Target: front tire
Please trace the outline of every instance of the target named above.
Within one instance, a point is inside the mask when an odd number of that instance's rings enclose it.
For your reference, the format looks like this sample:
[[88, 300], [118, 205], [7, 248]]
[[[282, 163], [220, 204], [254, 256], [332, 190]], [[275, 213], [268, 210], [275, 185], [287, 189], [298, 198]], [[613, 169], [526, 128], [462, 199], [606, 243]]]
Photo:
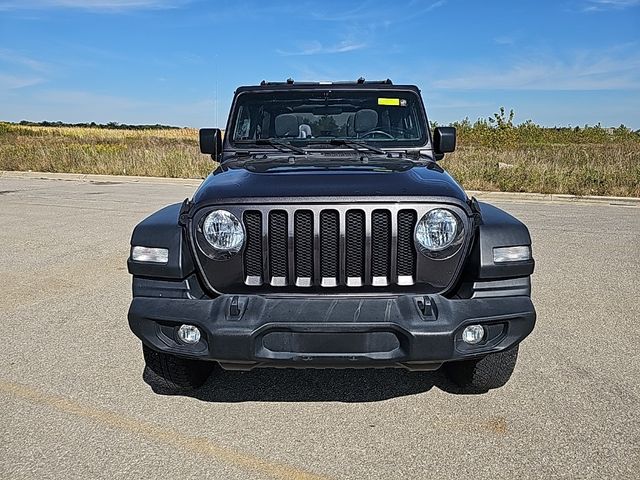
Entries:
[[158, 382], [163, 389], [171, 391], [180, 391], [196, 389], [204, 384], [210, 375], [213, 367], [209, 362], [190, 360], [155, 351], [143, 344], [143, 354], [146, 366], [155, 376]]
[[502, 352], [491, 354], [477, 360], [469, 360], [449, 363], [444, 366], [446, 377], [460, 388], [460, 393], [470, 394], [475, 393], [485, 393], [490, 390], [502, 387], [508, 382], [514, 370], [517, 361], [519, 345]]

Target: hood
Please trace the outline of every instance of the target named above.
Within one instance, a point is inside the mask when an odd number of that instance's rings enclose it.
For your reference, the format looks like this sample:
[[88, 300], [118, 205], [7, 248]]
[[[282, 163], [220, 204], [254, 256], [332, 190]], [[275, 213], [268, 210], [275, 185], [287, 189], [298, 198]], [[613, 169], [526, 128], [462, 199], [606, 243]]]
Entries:
[[417, 196], [452, 197], [464, 203], [467, 198], [463, 189], [450, 175], [435, 163], [426, 165], [416, 165], [408, 168], [397, 170], [373, 166], [365, 167], [346, 167], [337, 165], [331, 167], [295, 166], [259, 171], [251, 171], [245, 168], [219, 168], [207, 177], [195, 193], [193, 199], [194, 204], [212, 204], [220, 201], [238, 198], [299, 197], [338, 197], [342, 196], [385, 197]]

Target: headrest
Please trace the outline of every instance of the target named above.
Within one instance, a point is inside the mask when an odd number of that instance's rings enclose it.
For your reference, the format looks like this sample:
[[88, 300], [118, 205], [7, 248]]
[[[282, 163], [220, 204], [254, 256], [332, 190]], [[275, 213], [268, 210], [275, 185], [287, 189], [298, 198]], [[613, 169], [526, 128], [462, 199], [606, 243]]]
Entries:
[[299, 134], [299, 124], [297, 116], [293, 114], [280, 114], [275, 119], [275, 130], [276, 136], [281, 137], [297, 137]]
[[301, 124], [299, 127], [299, 138], [310, 138], [312, 135], [312, 131], [310, 126], [306, 124]]
[[375, 110], [369, 109], [363, 109], [356, 112], [354, 119], [354, 129], [357, 133], [361, 133], [368, 132], [375, 129], [378, 123], [378, 114]]

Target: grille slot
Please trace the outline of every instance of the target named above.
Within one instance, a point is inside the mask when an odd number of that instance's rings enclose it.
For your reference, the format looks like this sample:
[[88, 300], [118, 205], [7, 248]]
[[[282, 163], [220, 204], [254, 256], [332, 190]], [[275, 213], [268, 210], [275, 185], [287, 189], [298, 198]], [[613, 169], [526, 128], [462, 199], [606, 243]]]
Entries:
[[333, 210], [326, 210], [321, 212], [320, 217], [320, 250], [321, 284], [324, 286], [336, 286], [339, 268], [339, 215], [337, 211]]
[[374, 284], [386, 285], [390, 276], [391, 242], [391, 213], [386, 210], [376, 210], [372, 212], [371, 233], [372, 240], [371, 257], [371, 271]]
[[246, 211], [244, 214], [244, 220], [246, 235], [246, 244], [244, 256], [245, 282], [250, 285], [261, 285], [263, 272], [262, 261], [262, 214], [258, 211]]
[[416, 281], [416, 252], [413, 236], [417, 215], [414, 209], [391, 209], [370, 207], [339, 210], [313, 206], [299, 209], [283, 207], [272, 208], [255, 207], [244, 210], [243, 220], [247, 237], [243, 257], [245, 284], [251, 286], [270, 285], [274, 287], [346, 287], [402, 285], [413, 285]]
[[269, 213], [269, 265], [271, 277], [271, 285], [287, 285], [288, 250], [287, 243], [287, 212], [279, 210], [274, 210]]
[[413, 210], [401, 210], [398, 215], [397, 238], [397, 266], [398, 284], [413, 284], [415, 276], [415, 247], [413, 239], [413, 234], [416, 222], [416, 212]]
[[356, 286], [360, 286], [364, 276], [365, 242], [365, 216], [363, 211], [359, 210], [349, 210], [346, 215], [345, 234], [346, 249], [345, 258], [345, 266], [347, 283]]
[[294, 241], [295, 265], [296, 285], [301, 286], [311, 286], [313, 274], [313, 247], [313, 211], [296, 211], [294, 217]]

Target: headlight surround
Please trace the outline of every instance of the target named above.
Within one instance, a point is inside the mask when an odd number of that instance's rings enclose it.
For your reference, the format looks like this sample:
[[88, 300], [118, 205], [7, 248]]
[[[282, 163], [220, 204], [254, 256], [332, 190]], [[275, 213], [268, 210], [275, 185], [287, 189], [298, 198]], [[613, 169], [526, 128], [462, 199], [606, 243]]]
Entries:
[[215, 210], [206, 215], [202, 223], [201, 228], [202, 235], [210, 247], [212, 247], [212, 252], [208, 253], [213, 259], [227, 259], [238, 253], [242, 248], [244, 244], [245, 235], [243, 226], [236, 216], [225, 210]]
[[448, 258], [457, 253], [463, 242], [464, 236], [464, 227], [461, 221], [457, 215], [451, 211], [443, 208], [436, 208], [429, 211], [420, 219], [416, 225], [415, 234], [415, 241], [417, 246], [421, 253], [431, 258], [440, 259]]

